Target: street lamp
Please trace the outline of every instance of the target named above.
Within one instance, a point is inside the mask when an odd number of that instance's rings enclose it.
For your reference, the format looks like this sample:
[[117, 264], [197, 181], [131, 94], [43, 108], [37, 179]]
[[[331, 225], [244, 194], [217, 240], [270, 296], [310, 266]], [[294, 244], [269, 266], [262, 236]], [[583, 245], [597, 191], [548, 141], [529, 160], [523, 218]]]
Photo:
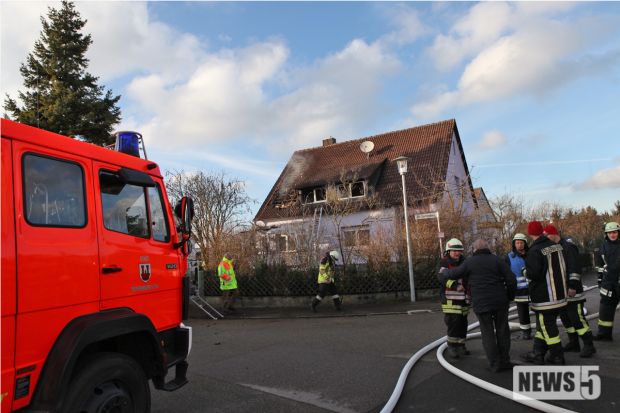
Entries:
[[407, 247], [408, 265], [410, 284], [410, 290], [411, 302], [415, 302], [415, 288], [413, 272], [413, 264], [412, 259], [411, 244], [409, 232], [407, 201], [406, 191], [405, 176], [407, 172], [407, 164], [408, 158], [403, 156], [394, 159], [397, 163], [398, 171], [401, 176], [402, 180], [403, 196], [403, 200], [405, 224]]

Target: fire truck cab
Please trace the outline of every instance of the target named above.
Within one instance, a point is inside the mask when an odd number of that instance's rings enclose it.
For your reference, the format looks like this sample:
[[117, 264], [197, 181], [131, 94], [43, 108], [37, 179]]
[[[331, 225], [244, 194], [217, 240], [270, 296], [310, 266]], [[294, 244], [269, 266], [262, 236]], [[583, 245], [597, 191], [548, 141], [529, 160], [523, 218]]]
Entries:
[[[0, 124], [1, 138], [1, 407], [2, 413], [17, 410], [44, 412], [147, 412], [150, 408], [150, 379], [156, 389], [173, 391], [186, 383], [187, 357], [191, 347], [191, 328], [183, 324], [188, 312], [189, 282], [185, 276], [192, 210], [191, 200], [184, 197], [173, 211], [170, 205], [158, 165], [135, 154], [137, 142], [126, 132], [131, 155], [101, 147], [3, 119]], [[174, 377], [166, 382], [167, 370], [174, 366]]]

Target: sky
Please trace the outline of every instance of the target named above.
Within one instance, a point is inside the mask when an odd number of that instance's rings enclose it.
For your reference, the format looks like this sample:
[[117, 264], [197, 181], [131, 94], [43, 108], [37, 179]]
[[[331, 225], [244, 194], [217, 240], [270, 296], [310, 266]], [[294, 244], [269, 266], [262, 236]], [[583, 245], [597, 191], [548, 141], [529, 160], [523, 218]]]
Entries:
[[[612, 2], [224, 2], [137, 2], [89, 1], [76, 3], [76, 8], [87, 21], [84, 32], [92, 34], [88, 71], [116, 95], [121, 95], [122, 122], [116, 129], [140, 131], [145, 138], [148, 156], [166, 170], [225, 172], [228, 177], [245, 181], [248, 194], [256, 201], [251, 211], [256, 212], [294, 151], [319, 145], [329, 135], [340, 142], [455, 118], [474, 185], [482, 187], [489, 198], [510, 194], [532, 204], [550, 202], [573, 208], [593, 206], [600, 211], [611, 210], [620, 196], [620, 137], [616, 135], [620, 109], [620, 3]], [[40, 17], [58, 2], [18, 2], [0, 1], [0, 92], [15, 97], [23, 85], [19, 70], [40, 34]]]

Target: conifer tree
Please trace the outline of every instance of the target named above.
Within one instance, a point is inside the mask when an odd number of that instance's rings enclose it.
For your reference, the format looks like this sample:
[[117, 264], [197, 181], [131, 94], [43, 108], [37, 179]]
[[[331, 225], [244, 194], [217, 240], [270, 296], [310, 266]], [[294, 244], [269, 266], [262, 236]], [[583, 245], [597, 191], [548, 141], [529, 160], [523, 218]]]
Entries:
[[117, 104], [121, 96], [113, 96], [111, 90], [104, 91], [104, 87], [97, 85], [98, 78], [87, 72], [88, 60], [85, 54], [92, 42], [91, 35], [80, 33], [87, 21], [82, 19], [72, 2], [63, 0], [59, 9], [49, 8], [47, 18], [41, 16], [42, 30], [39, 39], [35, 42], [33, 51], [21, 65], [20, 69], [24, 82], [25, 91], [19, 91], [19, 100], [24, 103], [22, 107], [7, 94], [3, 105], [13, 120], [72, 137], [79, 137], [89, 142], [100, 144], [108, 144], [113, 142], [112, 132], [114, 125], [120, 121], [120, 110]]

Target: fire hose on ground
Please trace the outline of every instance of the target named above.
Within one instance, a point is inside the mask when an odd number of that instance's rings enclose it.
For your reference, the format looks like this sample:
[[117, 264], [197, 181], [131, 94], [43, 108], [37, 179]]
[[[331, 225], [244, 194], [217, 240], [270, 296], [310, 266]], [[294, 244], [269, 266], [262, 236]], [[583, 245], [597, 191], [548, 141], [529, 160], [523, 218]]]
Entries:
[[[395, 387], [390, 397], [380, 413], [391, 413], [395, 407], [401, 395], [408, 376], [411, 370], [417, 362], [427, 353], [437, 347], [437, 357], [440, 364], [450, 372], [468, 382], [486, 390], [543, 412], [556, 413], [576, 413], [570, 410], [534, 399], [525, 398], [521, 400], [514, 399], [512, 391], [480, 379], [457, 368], [445, 360], [443, 353], [447, 346], [447, 336], [444, 336], [423, 347], [414, 354], [407, 362], [402, 370]], [[468, 326], [468, 332], [480, 326], [478, 322], [474, 322]], [[467, 334], [467, 338], [476, 338], [481, 336], [481, 332]], [[590, 320], [598, 317], [598, 312], [585, 317]], [[597, 286], [584, 287], [584, 293], [598, 287]], [[509, 307], [509, 312], [515, 311], [517, 306]], [[509, 317], [509, 320], [517, 318], [519, 316], [514, 314]], [[516, 327], [511, 327], [511, 329], [516, 329]]]

